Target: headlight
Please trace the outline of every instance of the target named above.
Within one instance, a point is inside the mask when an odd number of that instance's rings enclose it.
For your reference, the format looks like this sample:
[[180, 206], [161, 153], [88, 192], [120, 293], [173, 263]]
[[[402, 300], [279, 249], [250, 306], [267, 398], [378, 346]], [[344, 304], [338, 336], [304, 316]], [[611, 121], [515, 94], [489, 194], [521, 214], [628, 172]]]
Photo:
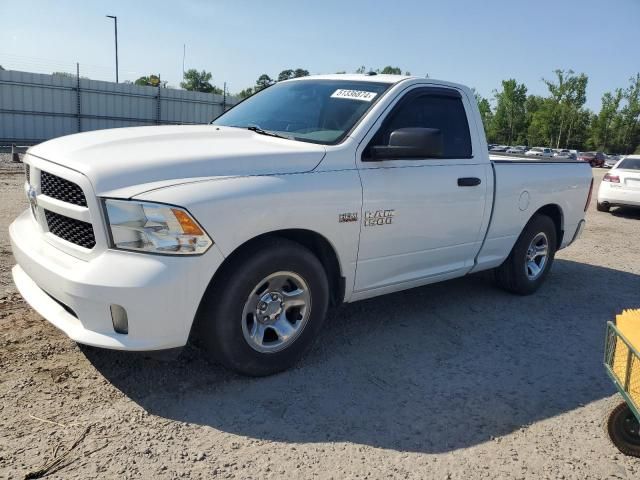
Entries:
[[180, 254], [185, 255], [203, 253], [214, 243], [186, 210], [178, 207], [147, 202], [129, 201], [106, 199], [105, 205], [113, 246], [121, 249], [166, 254]]

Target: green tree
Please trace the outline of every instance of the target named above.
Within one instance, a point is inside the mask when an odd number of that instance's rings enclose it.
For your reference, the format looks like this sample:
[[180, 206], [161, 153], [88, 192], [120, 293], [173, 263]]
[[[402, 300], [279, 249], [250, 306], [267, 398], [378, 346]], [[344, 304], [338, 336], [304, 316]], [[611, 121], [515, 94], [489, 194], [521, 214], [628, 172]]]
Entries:
[[594, 115], [590, 110], [584, 108], [579, 110], [573, 125], [573, 132], [571, 136], [570, 143], [567, 143], [566, 148], [572, 148], [582, 150], [585, 148], [588, 143], [589, 137], [589, 131]]
[[257, 80], [254, 89], [254, 93], [256, 93], [261, 90], [273, 84], [275, 82], [266, 74], [262, 74]]
[[183, 89], [191, 91], [195, 91], [208, 93], [221, 94], [223, 93], [221, 89], [213, 85], [210, 81], [212, 78], [212, 74], [203, 70], [199, 72], [195, 69], [189, 69], [184, 74], [184, 81], [180, 84]]
[[559, 69], [554, 71], [556, 77], [555, 81], [543, 80], [549, 91], [552, 102], [550, 105], [552, 112], [550, 120], [552, 132], [551, 144], [558, 148], [562, 145], [566, 146], [571, 143], [572, 131], [580, 110], [583, 106], [586, 100], [586, 88], [588, 81], [588, 77], [584, 74], [575, 75], [573, 70], [561, 70]]
[[279, 75], [277, 80], [278, 82], [294, 78], [298, 78], [302, 77], [309, 76], [309, 70], [298, 68], [294, 70], [293, 69], [289, 69], [281, 71]]
[[359, 74], [363, 74], [367, 72], [366, 66], [362, 65], [356, 69], [354, 73]]
[[488, 141], [491, 142], [488, 136], [489, 129], [493, 118], [493, 113], [491, 107], [490, 102], [476, 91], [472, 89], [475, 98], [478, 105], [478, 107]]
[[496, 107], [491, 126], [491, 134], [497, 141], [511, 145], [516, 141], [520, 143], [524, 142], [525, 134], [525, 105], [527, 98], [527, 87], [523, 84], [518, 84], [515, 79], [502, 80], [502, 91], [494, 91], [494, 95], [496, 100]]
[[529, 95], [525, 104], [526, 115], [525, 113], [526, 137], [525, 144], [531, 146], [550, 145], [552, 133], [550, 129], [552, 113], [551, 102], [548, 98], [535, 95]]
[[251, 87], [247, 87], [249, 88], [244, 89], [237, 94], [236, 96], [242, 99], [248, 98], [249, 97], [255, 93], [253, 88]]
[[598, 115], [592, 121], [589, 142], [595, 149], [599, 150], [608, 151], [608, 147], [612, 142], [613, 133], [612, 126], [617, 119], [619, 119], [620, 114], [619, 110], [623, 95], [623, 90], [619, 88], [612, 93], [607, 91], [602, 97], [602, 106]]
[[385, 66], [379, 73], [383, 74], [402, 75], [402, 71], [400, 67]]
[[621, 111], [621, 119], [618, 136], [619, 149], [624, 153], [631, 153], [637, 148], [640, 143], [640, 72], [629, 79], [630, 83], [629, 87], [624, 90], [624, 99], [626, 104]]
[[152, 74], [153, 75], [139, 77], [134, 83], [135, 85], [144, 86], [149, 86], [156, 87], [161, 86], [166, 88], [167, 81], [161, 81], [160, 77]]
[[5, 69], [1, 64], [0, 67], [0, 71], [4, 71]]
[[292, 69], [288, 69], [280, 72], [280, 73], [277, 80], [278, 82], [288, 80], [292, 78], [294, 78], [294, 72]]

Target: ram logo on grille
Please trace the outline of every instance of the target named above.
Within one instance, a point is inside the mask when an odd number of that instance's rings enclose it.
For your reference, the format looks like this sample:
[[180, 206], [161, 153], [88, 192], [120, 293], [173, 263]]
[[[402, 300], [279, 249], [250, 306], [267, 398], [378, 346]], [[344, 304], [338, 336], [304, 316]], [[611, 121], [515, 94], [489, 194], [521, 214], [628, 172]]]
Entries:
[[27, 192], [27, 196], [30, 207], [31, 210], [34, 217], [38, 219], [37, 206], [38, 208], [37, 199], [37, 193], [35, 189], [32, 185], [29, 185], [28, 191]]

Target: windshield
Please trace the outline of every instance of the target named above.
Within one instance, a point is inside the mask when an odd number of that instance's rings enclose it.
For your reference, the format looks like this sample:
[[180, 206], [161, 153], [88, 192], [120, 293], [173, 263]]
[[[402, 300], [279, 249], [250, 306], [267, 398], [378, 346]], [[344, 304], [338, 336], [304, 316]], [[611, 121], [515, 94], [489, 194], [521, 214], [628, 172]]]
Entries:
[[244, 128], [254, 127], [292, 139], [324, 144], [332, 144], [341, 141], [372, 105], [373, 105], [392, 84], [352, 81], [328, 80], [303, 80], [275, 84], [242, 102], [213, 121], [214, 125]]
[[617, 167], [617, 169], [619, 169], [640, 170], [640, 159], [624, 159]]

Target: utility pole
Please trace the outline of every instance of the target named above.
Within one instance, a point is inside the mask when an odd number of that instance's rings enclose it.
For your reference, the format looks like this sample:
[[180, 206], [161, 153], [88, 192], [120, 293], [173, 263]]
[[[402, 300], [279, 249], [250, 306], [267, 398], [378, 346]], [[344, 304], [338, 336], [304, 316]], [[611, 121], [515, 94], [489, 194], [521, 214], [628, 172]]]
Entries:
[[118, 43], [117, 22], [117, 16], [107, 15], [105, 16], [108, 18], [110, 18], [114, 20], [115, 33], [115, 52], [116, 74], [116, 83], [119, 83], [118, 72]]
[[183, 79], [184, 81], [185, 65], [186, 47], [186, 44], [183, 44], [183, 56], [182, 67]]
[[226, 111], [226, 93], [227, 89], [226, 82], [224, 82], [223, 87], [223, 106], [222, 104], [223, 110], [222, 114], [223, 113]]

